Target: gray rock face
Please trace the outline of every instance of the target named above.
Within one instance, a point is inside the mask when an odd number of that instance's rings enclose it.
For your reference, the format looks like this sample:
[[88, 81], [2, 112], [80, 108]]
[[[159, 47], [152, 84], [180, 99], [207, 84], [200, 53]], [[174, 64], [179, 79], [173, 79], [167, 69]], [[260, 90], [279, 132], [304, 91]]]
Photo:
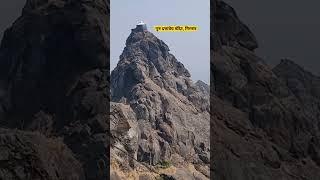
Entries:
[[[214, 55], [212, 59], [214, 79], [210, 82], [214, 84], [213, 97], [211, 97], [212, 111], [211, 130], [211, 153], [212, 161], [211, 168], [212, 172], [211, 177], [218, 179], [260, 179], [264, 180], [271, 179], [316, 179], [320, 178], [318, 155], [320, 147], [318, 146], [319, 138], [320, 107], [319, 102], [319, 78], [307, 72], [297, 65], [290, 61], [283, 61], [273, 69], [263, 62], [253, 51], [253, 46], [244, 45], [229, 31], [236, 27], [244, 27], [239, 19], [233, 20], [237, 17], [231, 7], [217, 0], [215, 16], [217, 20], [214, 39], [215, 45], [212, 50]], [[252, 37], [247, 39], [247, 44], [256, 44], [251, 31], [240, 30], [241, 37]]]
[[[111, 144], [118, 148], [111, 148], [111, 157], [120, 161], [122, 166], [129, 168], [134, 167], [134, 160], [128, 157], [128, 154], [135, 159], [137, 159], [138, 147], [138, 143], [140, 135], [139, 129], [135, 114], [130, 107], [130, 106], [119, 103], [111, 103], [110, 126], [111, 134], [113, 138]], [[121, 148], [123, 152], [119, 150]]]
[[209, 97], [210, 95], [210, 86], [208, 85], [204, 82], [200, 80], [198, 80], [195, 84], [203, 94], [204, 95]]
[[[147, 31], [138, 31], [133, 29], [126, 42], [126, 46], [121, 56], [118, 65], [111, 74], [111, 93], [112, 101], [125, 104], [132, 109], [135, 118], [133, 118], [125, 124], [129, 124], [132, 119], [139, 129], [133, 131], [138, 134], [136, 136], [138, 147], [132, 151], [131, 155], [135, 157], [140, 161], [154, 166], [164, 161], [169, 161], [176, 155], [181, 157], [185, 163], [198, 164], [208, 168], [210, 158], [209, 153], [209, 101], [208, 86], [200, 83], [194, 84], [190, 78], [190, 74], [186, 68], [169, 52], [168, 46], [151, 33]], [[116, 142], [123, 146], [127, 143], [123, 140]], [[122, 109], [124, 113], [129, 110]], [[183, 164], [173, 164], [176, 166]]]

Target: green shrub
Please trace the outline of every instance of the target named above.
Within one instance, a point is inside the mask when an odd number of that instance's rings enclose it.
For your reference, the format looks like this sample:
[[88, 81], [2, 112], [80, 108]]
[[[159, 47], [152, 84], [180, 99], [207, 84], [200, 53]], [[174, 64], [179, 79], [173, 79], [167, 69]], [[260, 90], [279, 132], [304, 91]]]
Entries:
[[165, 168], [168, 168], [172, 165], [170, 161], [163, 160], [165, 161], [162, 161], [158, 164], [162, 167], [161, 168], [167, 169]]

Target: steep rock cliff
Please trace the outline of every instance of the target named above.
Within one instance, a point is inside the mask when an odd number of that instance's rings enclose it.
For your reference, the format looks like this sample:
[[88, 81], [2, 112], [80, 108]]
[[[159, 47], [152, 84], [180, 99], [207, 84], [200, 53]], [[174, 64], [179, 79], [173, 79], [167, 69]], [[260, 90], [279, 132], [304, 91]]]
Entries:
[[[198, 172], [198, 176], [205, 179], [209, 177], [209, 162], [210, 158], [209, 151], [209, 99], [208, 86], [202, 83], [194, 84], [190, 78], [190, 74], [183, 64], [176, 59], [169, 51], [169, 47], [149, 31], [143, 31], [138, 28], [132, 30], [118, 64], [111, 74], [111, 95], [112, 101], [124, 104], [130, 109], [131, 113], [134, 118], [128, 118], [136, 125], [130, 126], [132, 131], [136, 134], [134, 146], [130, 146], [130, 154], [140, 162], [153, 166], [166, 161], [171, 161], [174, 167], [180, 167], [183, 172], [174, 174], [175, 177], [193, 178], [193, 175], [188, 174], [187, 165], [191, 164], [204, 173], [202, 174]], [[120, 140], [117, 143], [124, 146], [126, 141]], [[134, 164], [131, 168], [135, 169]]]
[[318, 84], [319, 78], [304, 70], [290, 61], [283, 61], [273, 69], [254, 53], [257, 43], [252, 33], [238, 18], [233, 8], [221, 1], [216, 1], [214, 9], [214, 32], [212, 39], [214, 45], [212, 51], [212, 73], [214, 77], [211, 82], [214, 86], [213, 92], [214, 96], [211, 97], [211, 137], [212, 177], [216, 179], [266, 179], [319, 179], [319, 168], [318, 153], [320, 149], [319, 143], [319, 116], [320, 108], [317, 94], [319, 93]]

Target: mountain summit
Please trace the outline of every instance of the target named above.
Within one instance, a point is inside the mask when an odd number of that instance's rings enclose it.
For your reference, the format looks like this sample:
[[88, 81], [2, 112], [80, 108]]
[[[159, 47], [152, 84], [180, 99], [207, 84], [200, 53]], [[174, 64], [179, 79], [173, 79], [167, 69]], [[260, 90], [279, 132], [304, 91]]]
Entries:
[[[209, 95], [200, 89], [200, 87], [192, 82], [189, 71], [171, 54], [168, 46], [149, 31], [143, 30], [137, 26], [131, 33], [126, 42], [126, 46], [121, 56], [118, 65], [111, 74], [111, 98], [113, 102], [111, 106], [111, 130], [114, 137], [122, 137], [115, 140], [113, 145], [120, 148], [142, 163], [146, 163], [150, 166], [153, 167], [164, 162], [172, 162], [172, 168], [176, 169], [176, 173], [167, 173], [173, 176], [186, 178], [196, 176], [202, 179], [208, 179], [209, 173]], [[112, 148], [112, 159], [114, 163], [123, 166], [126, 164], [132, 170], [136, 170], [139, 164], [125, 160], [115, 148]], [[187, 169], [191, 165], [194, 173]]]

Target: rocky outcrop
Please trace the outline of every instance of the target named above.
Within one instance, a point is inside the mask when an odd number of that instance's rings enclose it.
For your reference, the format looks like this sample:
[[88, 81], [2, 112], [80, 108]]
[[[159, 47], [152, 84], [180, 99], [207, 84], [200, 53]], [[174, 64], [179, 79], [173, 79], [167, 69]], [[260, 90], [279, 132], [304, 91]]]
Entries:
[[212, 59], [213, 66], [212, 71], [214, 78], [211, 82], [214, 86], [213, 92], [214, 96], [211, 97], [211, 131], [211, 153], [212, 161], [211, 168], [212, 172], [211, 176], [216, 179], [260, 179], [264, 180], [271, 179], [318, 179], [319, 173], [318, 152], [320, 148], [318, 144], [319, 138], [319, 116], [320, 108], [317, 95], [319, 91], [318, 87], [319, 78], [307, 72], [290, 61], [283, 61], [273, 69], [257, 56], [253, 51], [257, 47], [255, 38], [252, 34], [241, 22], [237, 17], [235, 12], [230, 6], [223, 2], [217, 0], [214, 14], [216, 22], [213, 40], [215, 44], [212, 50], [214, 55]]
[[[109, 172], [108, 164], [109, 160], [108, 152], [109, 146], [109, 140], [108, 136], [109, 122], [108, 67], [109, 47], [109, 5], [107, 1], [103, 0], [27, 0], [21, 16], [16, 20], [10, 28], [5, 31], [0, 48], [0, 126], [12, 129], [16, 128], [27, 131], [37, 131], [49, 137], [60, 137], [73, 154], [74, 158], [80, 163], [82, 170], [78, 175], [83, 179], [106, 179]], [[56, 163], [57, 167], [50, 168], [51, 164], [41, 163], [47, 160], [45, 156], [39, 164], [33, 164], [42, 171], [50, 171], [48, 176], [37, 177], [37, 171], [30, 171], [28, 177], [36, 177], [26, 179], [69, 179], [73, 177], [61, 176], [63, 172], [73, 168], [66, 165]], [[47, 147], [49, 143], [42, 143], [38, 145], [49, 153], [55, 154]], [[29, 144], [25, 144], [26, 148], [34, 148]]]
[[204, 82], [200, 80], [198, 80], [195, 84], [203, 94], [204, 95], [208, 97], [210, 96], [210, 86], [208, 85]]
[[16, 130], [12, 130], [0, 129], [0, 159], [1, 163], [0, 170], [0, 179], [13, 179], [22, 180], [31, 179], [74, 180], [85, 180], [81, 163], [75, 159], [73, 154], [69, 148], [59, 139], [48, 139], [38, 133], [25, 132]]
[[22, 14], [10, 28], [5, 31], [0, 50], [0, 78], [2, 93], [2, 103], [6, 112], [6, 119], [11, 119], [9, 125], [14, 127], [21, 123], [22, 118], [27, 125], [31, 121], [35, 114], [42, 110], [55, 115], [56, 119], [54, 125], [60, 127], [74, 120], [86, 119], [106, 109], [106, 103], [95, 103], [101, 107], [94, 107], [94, 98], [102, 100], [105, 96], [101, 87], [106, 86], [106, 72], [108, 52], [107, 48], [108, 40], [108, 25], [107, 18], [108, 8], [104, 0], [94, 1], [72, 1], [56, 0], [52, 1], [32, 0], [28, 0]]
[[233, 8], [226, 3], [218, 0], [218, 1], [214, 2], [212, 6], [213, 10], [212, 12], [213, 17], [211, 17], [212, 21], [214, 24], [215, 41], [213, 45], [217, 47], [223, 45], [231, 47], [243, 47], [250, 50], [254, 50], [259, 46], [254, 35], [250, 30], [245, 24], [241, 22]]
[[[115, 147], [111, 149], [111, 157], [112, 157], [111, 161], [117, 161], [122, 167], [126, 167], [126, 169], [130, 169], [130, 168], [135, 166], [136, 161], [135, 163], [134, 159], [137, 159], [138, 147], [138, 143], [140, 135], [138, 124], [135, 113], [133, 111], [130, 106], [119, 103], [111, 103], [110, 118], [110, 127], [112, 138], [111, 144]], [[112, 170], [111, 173], [112, 175]]]
[[277, 66], [273, 68], [273, 72], [283, 81], [292, 92], [295, 96], [301, 100], [301, 102], [310, 102], [311, 99], [315, 100], [319, 99], [320, 95], [320, 78], [305, 70], [301, 67], [292, 61], [287, 59], [283, 59]]
[[[170, 161], [174, 167], [182, 166], [186, 167], [186, 164], [190, 164], [197, 165], [198, 169], [209, 169], [209, 99], [208, 86], [203, 83], [194, 84], [190, 78], [190, 74], [183, 64], [178, 61], [173, 55], [169, 53], [169, 48], [166, 44], [151, 33], [147, 31], [141, 31], [137, 28], [132, 30], [118, 64], [111, 74], [111, 93], [112, 101], [119, 103], [116, 107], [120, 110], [115, 117], [122, 129], [127, 130], [124, 135], [134, 134], [134, 141], [129, 140], [131, 149], [129, 154], [139, 162], [154, 166], [163, 162]], [[123, 146], [123, 150], [128, 152], [126, 146], [127, 142], [124, 138], [115, 142], [119, 147]], [[129, 112], [133, 118], [128, 118], [125, 112]], [[137, 168], [131, 163], [132, 170]], [[205, 177], [203, 174], [204, 178], [210, 177], [208, 172]], [[184, 173], [186, 179], [189, 173]], [[117, 129], [117, 125], [113, 128]]]

